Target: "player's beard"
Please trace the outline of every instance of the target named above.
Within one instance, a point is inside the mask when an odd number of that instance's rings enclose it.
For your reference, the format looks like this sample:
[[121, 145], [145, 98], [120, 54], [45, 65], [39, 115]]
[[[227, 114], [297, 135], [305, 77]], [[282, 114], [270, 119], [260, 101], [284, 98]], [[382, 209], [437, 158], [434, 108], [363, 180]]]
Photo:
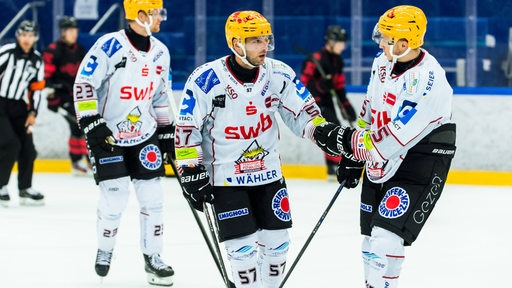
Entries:
[[266, 56], [266, 52], [261, 52], [256, 55], [258, 56], [251, 57], [247, 57], [247, 61], [254, 66], [259, 66], [263, 64]]

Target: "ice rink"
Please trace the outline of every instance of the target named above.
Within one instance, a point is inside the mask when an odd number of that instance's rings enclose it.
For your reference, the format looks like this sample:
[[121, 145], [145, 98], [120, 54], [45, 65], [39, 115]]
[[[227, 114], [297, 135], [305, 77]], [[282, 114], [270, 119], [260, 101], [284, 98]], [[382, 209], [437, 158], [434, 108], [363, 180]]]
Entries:
[[[105, 288], [132, 287], [148, 287], [139, 246], [138, 204], [133, 193], [122, 220], [110, 273], [101, 284], [94, 271], [94, 262], [96, 251], [96, 205], [98, 190], [91, 178], [82, 178], [64, 174], [35, 174], [34, 187], [46, 194], [46, 205], [42, 207], [25, 207], [18, 204], [16, 177], [12, 177], [9, 186], [12, 201], [9, 208], [0, 207], [0, 288], [23, 287], [43, 288], [48, 287], [101, 287]], [[504, 279], [509, 272], [512, 257], [511, 240], [512, 236], [508, 206], [512, 201], [512, 187], [468, 186], [448, 185], [417, 242], [411, 247], [406, 248], [406, 257], [399, 286], [404, 288], [485, 287], [505, 287]], [[343, 190], [340, 196], [288, 281], [285, 287], [341, 287], [346, 288], [363, 287], [362, 263], [360, 255], [359, 214], [359, 187], [354, 190]], [[165, 212], [165, 243], [163, 259], [176, 270], [174, 287], [223, 288], [223, 283], [189, 209], [174, 178], [164, 178], [163, 182], [166, 191]], [[291, 231], [292, 244], [288, 261], [290, 265], [336, 190], [338, 185], [332, 182], [290, 179], [288, 183], [294, 226]]]

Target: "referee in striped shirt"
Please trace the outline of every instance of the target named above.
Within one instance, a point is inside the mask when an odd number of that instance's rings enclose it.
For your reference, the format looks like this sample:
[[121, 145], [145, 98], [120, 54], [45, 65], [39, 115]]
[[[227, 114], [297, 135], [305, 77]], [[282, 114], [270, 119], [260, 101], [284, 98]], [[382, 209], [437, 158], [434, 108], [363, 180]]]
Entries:
[[44, 205], [44, 196], [32, 188], [33, 167], [36, 156], [36, 152], [33, 141], [32, 132], [41, 98], [41, 90], [45, 87], [44, 76], [44, 65], [40, 53], [33, 48], [38, 38], [38, 28], [34, 22], [22, 21], [16, 32], [17, 42], [0, 46], [0, 204], [7, 206], [10, 199], [7, 186], [14, 163], [18, 162], [18, 182], [20, 205]]

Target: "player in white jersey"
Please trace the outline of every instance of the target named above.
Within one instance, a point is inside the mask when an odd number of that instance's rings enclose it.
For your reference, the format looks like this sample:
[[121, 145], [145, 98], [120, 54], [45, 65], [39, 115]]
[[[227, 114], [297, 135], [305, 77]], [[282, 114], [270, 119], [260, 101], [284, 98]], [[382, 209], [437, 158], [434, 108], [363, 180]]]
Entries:
[[117, 32], [107, 34], [100, 38], [89, 51], [82, 62], [74, 84], [74, 94], [75, 106], [80, 125], [85, 134], [95, 178], [100, 190], [97, 225], [98, 241], [98, 249], [95, 268], [98, 275], [104, 277], [108, 272], [122, 213], [126, 206], [129, 196], [129, 182], [133, 183], [140, 208], [140, 243], [145, 262], [145, 270], [148, 274], [148, 283], [167, 286], [172, 285], [173, 269], [160, 259], [163, 243], [163, 190], [160, 183], [160, 177], [164, 175], [163, 163], [167, 156], [174, 153], [173, 126], [170, 122], [168, 112], [168, 97], [170, 65], [170, 55], [165, 45], [150, 35], [160, 30], [160, 22], [167, 20], [162, 0], [124, 0], [124, 6], [128, 28]]
[[311, 139], [315, 127], [313, 119], [321, 113], [313, 98], [290, 67], [282, 62], [266, 57], [266, 53], [274, 48], [270, 23], [259, 13], [254, 11], [238, 11], [228, 17], [225, 28], [227, 42], [233, 53], [198, 67], [190, 76], [185, 85], [176, 127], [176, 154], [185, 196], [194, 208], [202, 211], [204, 201], [213, 203], [220, 241], [224, 242], [236, 287], [278, 287], [283, 277], [289, 243], [288, 229], [292, 224], [286, 184], [282, 175], [278, 147], [279, 133], [276, 114], [280, 115], [288, 127], [299, 137]]
[[427, 19], [422, 10], [416, 7], [404, 5], [392, 8], [382, 15], [374, 31], [374, 38], [384, 52], [378, 54], [374, 61], [367, 93], [358, 122], [360, 129], [356, 130], [328, 123], [318, 127], [314, 134], [316, 140], [327, 151], [333, 154], [344, 154], [338, 169], [338, 181], [346, 180], [345, 187], [352, 188], [357, 186], [366, 160], [366, 171], [361, 193], [361, 232], [364, 236], [362, 254], [365, 266], [365, 279], [367, 287], [382, 288], [396, 288], [404, 256], [404, 246], [410, 245], [415, 241], [441, 194], [455, 150], [455, 125], [451, 118], [453, 91], [446, 79], [445, 72], [434, 57], [421, 47], [426, 29]]

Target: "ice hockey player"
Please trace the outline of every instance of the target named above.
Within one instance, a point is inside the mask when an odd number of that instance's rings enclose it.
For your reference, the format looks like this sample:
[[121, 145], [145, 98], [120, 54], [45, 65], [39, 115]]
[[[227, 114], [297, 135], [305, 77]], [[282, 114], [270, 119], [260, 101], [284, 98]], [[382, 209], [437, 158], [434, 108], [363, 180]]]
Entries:
[[440, 197], [455, 150], [456, 129], [452, 118], [452, 89], [446, 79], [445, 72], [434, 57], [421, 48], [426, 30], [427, 20], [422, 10], [413, 6], [404, 5], [391, 8], [381, 16], [374, 30], [374, 38], [382, 50], [374, 60], [368, 90], [358, 122], [360, 128], [356, 130], [330, 123], [323, 124], [315, 130], [314, 136], [318, 143], [325, 151], [336, 155], [342, 153], [343, 157], [339, 165], [338, 181], [345, 181], [346, 188], [353, 188], [358, 184], [365, 162], [366, 170], [363, 182], [360, 207], [361, 231], [364, 237], [362, 248], [366, 287], [381, 288], [396, 288], [404, 257], [404, 246], [409, 246], [415, 241]]
[[303, 85], [289, 66], [280, 61], [265, 57], [274, 47], [271, 25], [260, 13], [253, 11], [237, 11], [228, 17], [225, 27], [226, 40], [232, 54], [202, 65], [191, 74], [185, 85], [176, 127], [176, 154], [185, 196], [193, 207], [202, 212], [204, 201], [213, 203], [220, 241], [224, 242], [236, 287], [278, 287], [283, 277], [290, 239], [287, 229], [292, 226], [288, 193], [282, 173], [278, 148], [279, 132], [276, 117], [277, 112], [290, 129], [299, 137], [312, 139], [314, 128], [314, 117], [321, 113], [310, 93]]
[[35, 124], [41, 96], [41, 91], [45, 87], [44, 74], [44, 65], [41, 55], [34, 47], [39, 35], [37, 23], [26, 20], [21, 22], [16, 31], [17, 42], [4, 45], [0, 47], [0, 151], [0, 205], [9, 206], [10, 198], [7, 187], [14, 163], [18, 161], [18, 186], [21, 205], [44, 205], [44, 196], [32, 188], [32, 182], [34, 163], [36, 152], [33, 141], [32, 129]]
[[97, 225], [98, 247], [95, 269], [97, 274], [102, 277], [108, 274], [121, 216], [129, 198], [129, 185], [131, 179], [140, 207], [140, 242], [149, 284], [172, 286], [173, 269], [162, 261], [160, 256], [163, 244], [163, 191], [159, 178], [164, 175], [163, 162], [174, 152], [173, 127], [169, 120], [167, 92], [169, 88], [170, 56], [167, 47], [150, 34], [160, 31], [160, 22], [166, 20], [166, 11], [161, 0], [124, 0], [124, 9], [129, 28], [101, 36], [89, 51], [81, 64], [74, 86], [74, 98], [80, 126], [85, 135], [96, 182], [99, 186], [100, 194]]
[[[328, 27], [324, 37], [326, 41], [324, 47], [320, 50], [315, 52], [306, 59], [303, 65], [302, 74], [300, 79], [314, 97], [317, 104], [320, 108], [323, 116], [327, 121], [340, 125], [340, 122], [336, 114], [333, 99], [334, 98], [345, 120], [351, 123], [357, 120], [356, 112], [347, 97], [345, 87], [345, 75], [343, 71], [344, 66], [344, 62], [341, 54], [344, 50], [348, 37], [345, 29], [337, 25], [332, 25]], [[326, 153], [325, 158], [327, 168], [327, 172], [329, 179], [336, 180], [336, 168], [340, 160], [340, 156], [333, 156]]]
[[[71, 166], [73, 175], [92, 175], [92, 171], [90, 165], [87, 158], [88, 153], [85, 140], [83, 133], [79, 128], [75, 117], [76, 113], [74, 108], [73, 99], [73, 85], [77, 72], [78, 68], [86, 53], [85, 48], [77, 42], [78, 32], [78, 23], [74, 17], [64, 16], [59, 21], [59, 26], [61, 37], [55, 42], [50, 44], [47, 49], [43, 54], [43, 59], [45, 63], [45, 74], [46, 86], [45, 90], [48, 102], [48, 108], [52, 111], [63, 115], [70, 128], [70, 137], [68, 141]], [[86, 162], [81, 161], [85, 156]]]

